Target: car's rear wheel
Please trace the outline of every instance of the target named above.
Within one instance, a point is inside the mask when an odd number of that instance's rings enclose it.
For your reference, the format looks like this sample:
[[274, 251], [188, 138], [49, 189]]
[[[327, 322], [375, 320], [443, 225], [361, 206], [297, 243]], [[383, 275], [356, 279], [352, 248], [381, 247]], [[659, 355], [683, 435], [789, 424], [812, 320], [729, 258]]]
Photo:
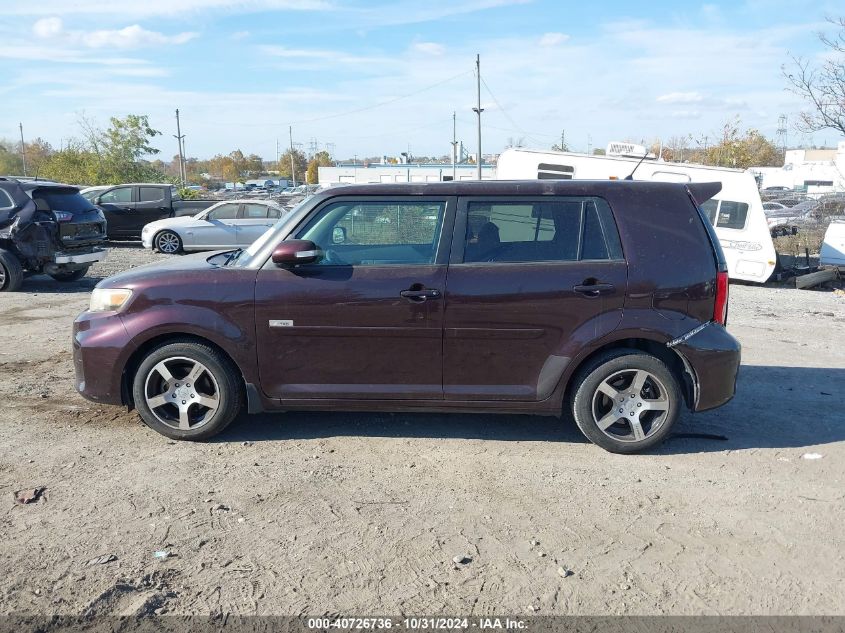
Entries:
[[69, 271], [61, 271], [49, 275], [55, 280], [61, 282], [70, 282], [77, 281], [82, 278], [87, 274], [89, 267], [85, 267], [80, 269]]
[[144, 422], [153, 429], [170, 438], [184, 440], [204, 440], [217, 434], [229, 425], [241, 409], [243, 397], [238, 370], [226, 356], [213, 347], [193, 341], [181, 341], [166, 344], [152, 351], [140, 364], [135, 374], [132, 387], [134, 402]]
[[579, 428], [589, 440], [608, 451], [618, 453], [634, 453], [656, 446], [668, 436], [679, 415], [682, 399], [677, 379], [666, 365], [656, 357], [638, 350], [625, 349], [610, 351], [597, 357], [580, 371], [575, 379], [572, 403], [572, 413]]
[[20, 262], [14, 254], [4, 249], [0, 249], [0, 292], [11, 292], [19, 290], [23, 282], [23, 270]]
[[164, 230], [157, 234], [155, 238], [155, 246], [158, 251], [165, 254], [175, 254], [181, 252], [183, 247], [182, 241], [179, 235], [172, 231], [168, 230]]

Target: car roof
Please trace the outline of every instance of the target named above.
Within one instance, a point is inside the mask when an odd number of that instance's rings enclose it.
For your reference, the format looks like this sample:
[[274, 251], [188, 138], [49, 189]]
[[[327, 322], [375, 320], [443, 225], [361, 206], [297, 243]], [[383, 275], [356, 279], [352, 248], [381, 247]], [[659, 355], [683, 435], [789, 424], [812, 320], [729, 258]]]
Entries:
[[39, 180], [24, 178], [18, 178], [0, 177], [0, 184], [5, 183], [14, 186], [18, 186], [25, 191], [31, 191], [40, 188], [58, 188], [79, 190], [78, 186], [46, 180]]
[[[332, 187], [319, 192], [315, 195], [322, 199], [340, 196], [390, 195], [403, 196], [430, 195], [480, 195], [601, 195], [606, 192], [624, 190], [640, 191], [646, 190], [665, 191], [681, 187], [708, 190], [718, 185], [714, 193], [721, 187], [721, 183], [675, 183], [654, 181], [614, 180], [496, 180], [454, 181], [423, 183], [399, 183], [347, 184], [342, 187]], [[704, 200], [713, 195], [711, 192]]]

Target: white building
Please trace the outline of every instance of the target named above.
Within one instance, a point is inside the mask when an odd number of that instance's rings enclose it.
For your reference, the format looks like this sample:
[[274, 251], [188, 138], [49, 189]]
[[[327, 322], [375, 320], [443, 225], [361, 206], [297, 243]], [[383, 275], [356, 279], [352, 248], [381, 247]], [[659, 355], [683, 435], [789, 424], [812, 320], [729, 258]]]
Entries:
[[[439, 182], [453, 180], [453, 169], [451, 164], [412, 164], [398, 165], [384, 164], [352, 165], [346, 164], [335, 166], [318, 168], [318, 180], [321, 185], [343, 183], [367, 184], [376, 183]], [[477, 180], [477, 166], [470, 164], [457, 164], [455, 168], [455, 180]], [[491, 165], [482, 165], [482, 179], [491, 180], [495, 178], [495, 167]]]
[[835, 149], [805, 149], [788, 150], [785, 154], [785, 163], [783, 167], [752, 167], [749, 171], [762, 178], [761, 188], [774, 187], [784, 187], [805, 191], [809, 194], [820, 194], [836, 191], [845, 191], [845, 141], [841, 141]]

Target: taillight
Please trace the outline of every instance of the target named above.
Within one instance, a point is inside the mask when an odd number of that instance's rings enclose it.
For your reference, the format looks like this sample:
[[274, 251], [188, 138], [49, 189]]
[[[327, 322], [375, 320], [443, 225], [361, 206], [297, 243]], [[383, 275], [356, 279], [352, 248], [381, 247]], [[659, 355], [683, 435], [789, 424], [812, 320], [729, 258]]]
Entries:
[[726, 325], [729, 289], [729, 278], [727, 272], [717, 272], [716, 283], [716, 293], [713, 316], [714, 321], [722, 325]]
[[68, 222], [73, 220], [73, 214], [68, 212], [62, 211], [53, 211], [54, 215], [56, 218], [57, 222]]

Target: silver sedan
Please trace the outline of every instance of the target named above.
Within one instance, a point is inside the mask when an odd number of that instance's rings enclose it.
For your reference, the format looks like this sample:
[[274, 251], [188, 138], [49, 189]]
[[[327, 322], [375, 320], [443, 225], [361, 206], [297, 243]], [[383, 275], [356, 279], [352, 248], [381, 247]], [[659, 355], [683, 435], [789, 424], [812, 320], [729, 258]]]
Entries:
[[142, 242], [144, 247], [168, 254], [173, 254], [183, 251], [197, 251], [244, 247], [255, 241], [285, 213], [285, 209], [272, 201], [252, 200], [233, 200], [218, 203], [195, 215], [163, 219], [145, 225], [142, 231]]

